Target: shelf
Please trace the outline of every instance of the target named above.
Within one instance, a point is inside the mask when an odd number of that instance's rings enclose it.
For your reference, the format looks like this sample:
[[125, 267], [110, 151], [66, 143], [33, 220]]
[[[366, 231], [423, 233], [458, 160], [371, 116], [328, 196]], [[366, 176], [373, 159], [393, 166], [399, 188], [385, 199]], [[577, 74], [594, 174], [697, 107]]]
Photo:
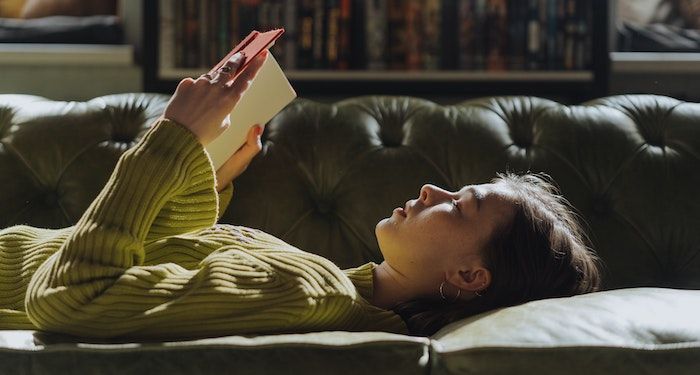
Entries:
[[[363, 80], [368, 81], [394, 81], [417, 82], [424, 81], [428, 82], [445, 81], [451, 82], [458, 81], [466, 82], [477, 81], [537, 82], [558, 82], [562, 81], [577, 82], [591, 82], [594, 78], [593, 71], [509, 71], [503, 72], [481, 71], [350, 71], [292, 70], [284, 72], [290, 81], [313, 81], [318, 80], [351, 81]], [[159, 73], [159, 78], [167, 80], [177, 80], [187, 77], [197, 77], [207, 71], [202, 69], [162, 69]]]
[[612, 65], [611, 69], [615, 72], [628, 73], [668, 73], [672, 74], [687, 73], [700, 73], [700, 53], [651, 52], [612, 52], [610, 55]]
[[[573, 71], [560, 70], [542, 71], [525, 70], [517, 71], [458, 71], [454, 70], [406, 71], [389, 70], [385, 71], [349, 70], [340, 71], [322, 70], [286, 70], [285, 73], [300, 97], [347, 97], [363, 95], [400, 95], [430, 97], [435, 96], [460, 98], [494, 95], [530, 95], [557, 98], [563, 102], [575, 103], [604, 95], [608, 92], [610, 66], [609, 49], [609, 13], [614, 4], [608, 0], [591, 0], [591, 59], [589, 69]], [[144, 34], [143, 56], [144, 62], [144, 89], [151, 92], [172, 93], [180, 80], [186, 77], [195, 78], [206, 72], [207, 67], [191, 69], [173, 68], [174, 61], [160, 61], [160, 36], [159, 15], [159, 1], [144, 1]]]
[[128, 66], [133, 66], [133, 46], [127, 45], [69, 44], [0, 43], [0, 64], [7, 65], [55, 66], [59, 65], [82, 66], [88, 65]]

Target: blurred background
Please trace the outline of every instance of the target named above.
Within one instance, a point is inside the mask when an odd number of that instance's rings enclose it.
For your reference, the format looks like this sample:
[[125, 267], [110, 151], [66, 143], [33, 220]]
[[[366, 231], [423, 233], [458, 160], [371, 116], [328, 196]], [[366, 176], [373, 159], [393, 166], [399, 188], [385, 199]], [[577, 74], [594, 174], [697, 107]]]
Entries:
[[700, 21], [700, 0], [236, 0], [0, 0], [0, 93], [33, 94], [60, 100], [83, 100], [102, 95], [125, 92], [151, 92], [172, 93], [180, 79], [203, 74], [253, 29], [261, 31], [282, 27], [287, 31], [271, 50], [300, 96], [326, 102], [352, 96], [379, 94], [412, 95], [447, 104], [473, 97], [492, 95], [532, 95], [546, 97], [566, 103], [576, 103], [604, 95], [628, 93], [663, 94], [690, 101], [700, 101]]

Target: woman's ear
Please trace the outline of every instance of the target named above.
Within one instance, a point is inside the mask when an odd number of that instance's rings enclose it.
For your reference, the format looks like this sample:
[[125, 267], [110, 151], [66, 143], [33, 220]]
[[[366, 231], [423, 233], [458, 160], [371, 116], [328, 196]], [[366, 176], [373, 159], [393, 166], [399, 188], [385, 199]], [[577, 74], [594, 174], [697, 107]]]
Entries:
[[491, 272], [487, 269], [483, 267], [475, 267], [467, 270], [461, 270], [449, 277], [448, 280], [452, 285], [464, 291], [475, 292], [479, 292], [489, 287], [491, 282]]

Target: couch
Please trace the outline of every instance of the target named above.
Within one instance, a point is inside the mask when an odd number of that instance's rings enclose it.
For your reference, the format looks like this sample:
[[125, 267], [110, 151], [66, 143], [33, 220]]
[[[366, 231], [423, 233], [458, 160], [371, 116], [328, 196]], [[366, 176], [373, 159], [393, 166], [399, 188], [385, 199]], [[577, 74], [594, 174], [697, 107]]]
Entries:
[[[98, 373], [103, 374], [313, 373], [324, 374], [495, 374], [700, 373], [700, 151], [700, 104], [651, 95], [627, 95], [602, 98], [571, 107], [538, 97], [485, 97], [445, 107], [421, 98], [394, 96], [365, 96], [324, 104], [301, 98], [291, 103], [265, 126], [263, 150], [236, 183], [235, 197], [220, 221], [262, 229], [302, 249], [326, 256], [343, 268], [381, 259], [374, 235], [374, 224], [408, 199], [415, 198], [424, 182], [454, 190], [466, 184], [487, 182], [500, 171], [549, 173], [586, 222], [587, 232], [604, 263], [604, 290], [593, 294], [537, 301], [492, 311], [450, 324], [429, 338], [376, 332], [326, 332], [274, 335], [226, 336], [195, 340], [152, 342], [92, 340], [30, 330], [0, 331], [0, 374]], [[30, 95], [0, 95], [0, 227], [22, 224], [52, 228], [72, 226], [104, 185], [121, 154], [139, 140], [164, 109], [169, 97], [161, 94], [131, 93], [99, 97], [86, 102], [58, 102]]]

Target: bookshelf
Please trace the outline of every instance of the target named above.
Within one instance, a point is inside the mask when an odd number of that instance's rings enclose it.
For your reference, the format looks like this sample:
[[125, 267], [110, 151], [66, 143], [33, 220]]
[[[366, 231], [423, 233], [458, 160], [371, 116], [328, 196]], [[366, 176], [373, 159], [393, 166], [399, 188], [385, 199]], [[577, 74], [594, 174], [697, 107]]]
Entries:
[[[320, 98], [325, 97], [344, 97], [374, 94], [419, 96], [428, 98], [437, 97], [452, 97], [460, 99], [491, 95], [535, 95], [573, 103], [604, 95], [608, 92], [609, 70], [609, 20], [610, 4], [608, 0], [577, 0], [590, 4], [589, 43], [588, 62], [583, 69], [528, 69], [523, 67], [494, 70], [445, 68], [457, 63], [444, 63], [437, 69], [369, 69], [356, 65], [357, 60], [367, 60], [366, 51], [351, 57], [350, 67], [345, 69], [287, 68], [284, 63], [288, 60], [278, 58], [292, 84], [300, 97]], [[180, 79], [187, 77], [196, 77], [208, 70], [203, 67], [178, 68], [171, 66], [163, 67], [159, 59], [161, 51], [160, 1], [144, 1], [143, 6], [144, 18], [144, 89], [150, 92], [172, 93]], [[443, 41], [442, 49], [459, 51], [456, 41]], [[365, 41], [364, 29], [352, 36]], [[438, 0], [443, 4], [457, 4], [460, 0]], [[529, 0], [543, 3], [566, 1], [562, 0]], [[296, 33], [289, 31], [283, 38], [292, 39]], [[353, 7], [366, 1], [352, 0]], [[495, 0], [482, 0], [486, 3]], [[525, 0], [507, 0], [512, 2]]]

